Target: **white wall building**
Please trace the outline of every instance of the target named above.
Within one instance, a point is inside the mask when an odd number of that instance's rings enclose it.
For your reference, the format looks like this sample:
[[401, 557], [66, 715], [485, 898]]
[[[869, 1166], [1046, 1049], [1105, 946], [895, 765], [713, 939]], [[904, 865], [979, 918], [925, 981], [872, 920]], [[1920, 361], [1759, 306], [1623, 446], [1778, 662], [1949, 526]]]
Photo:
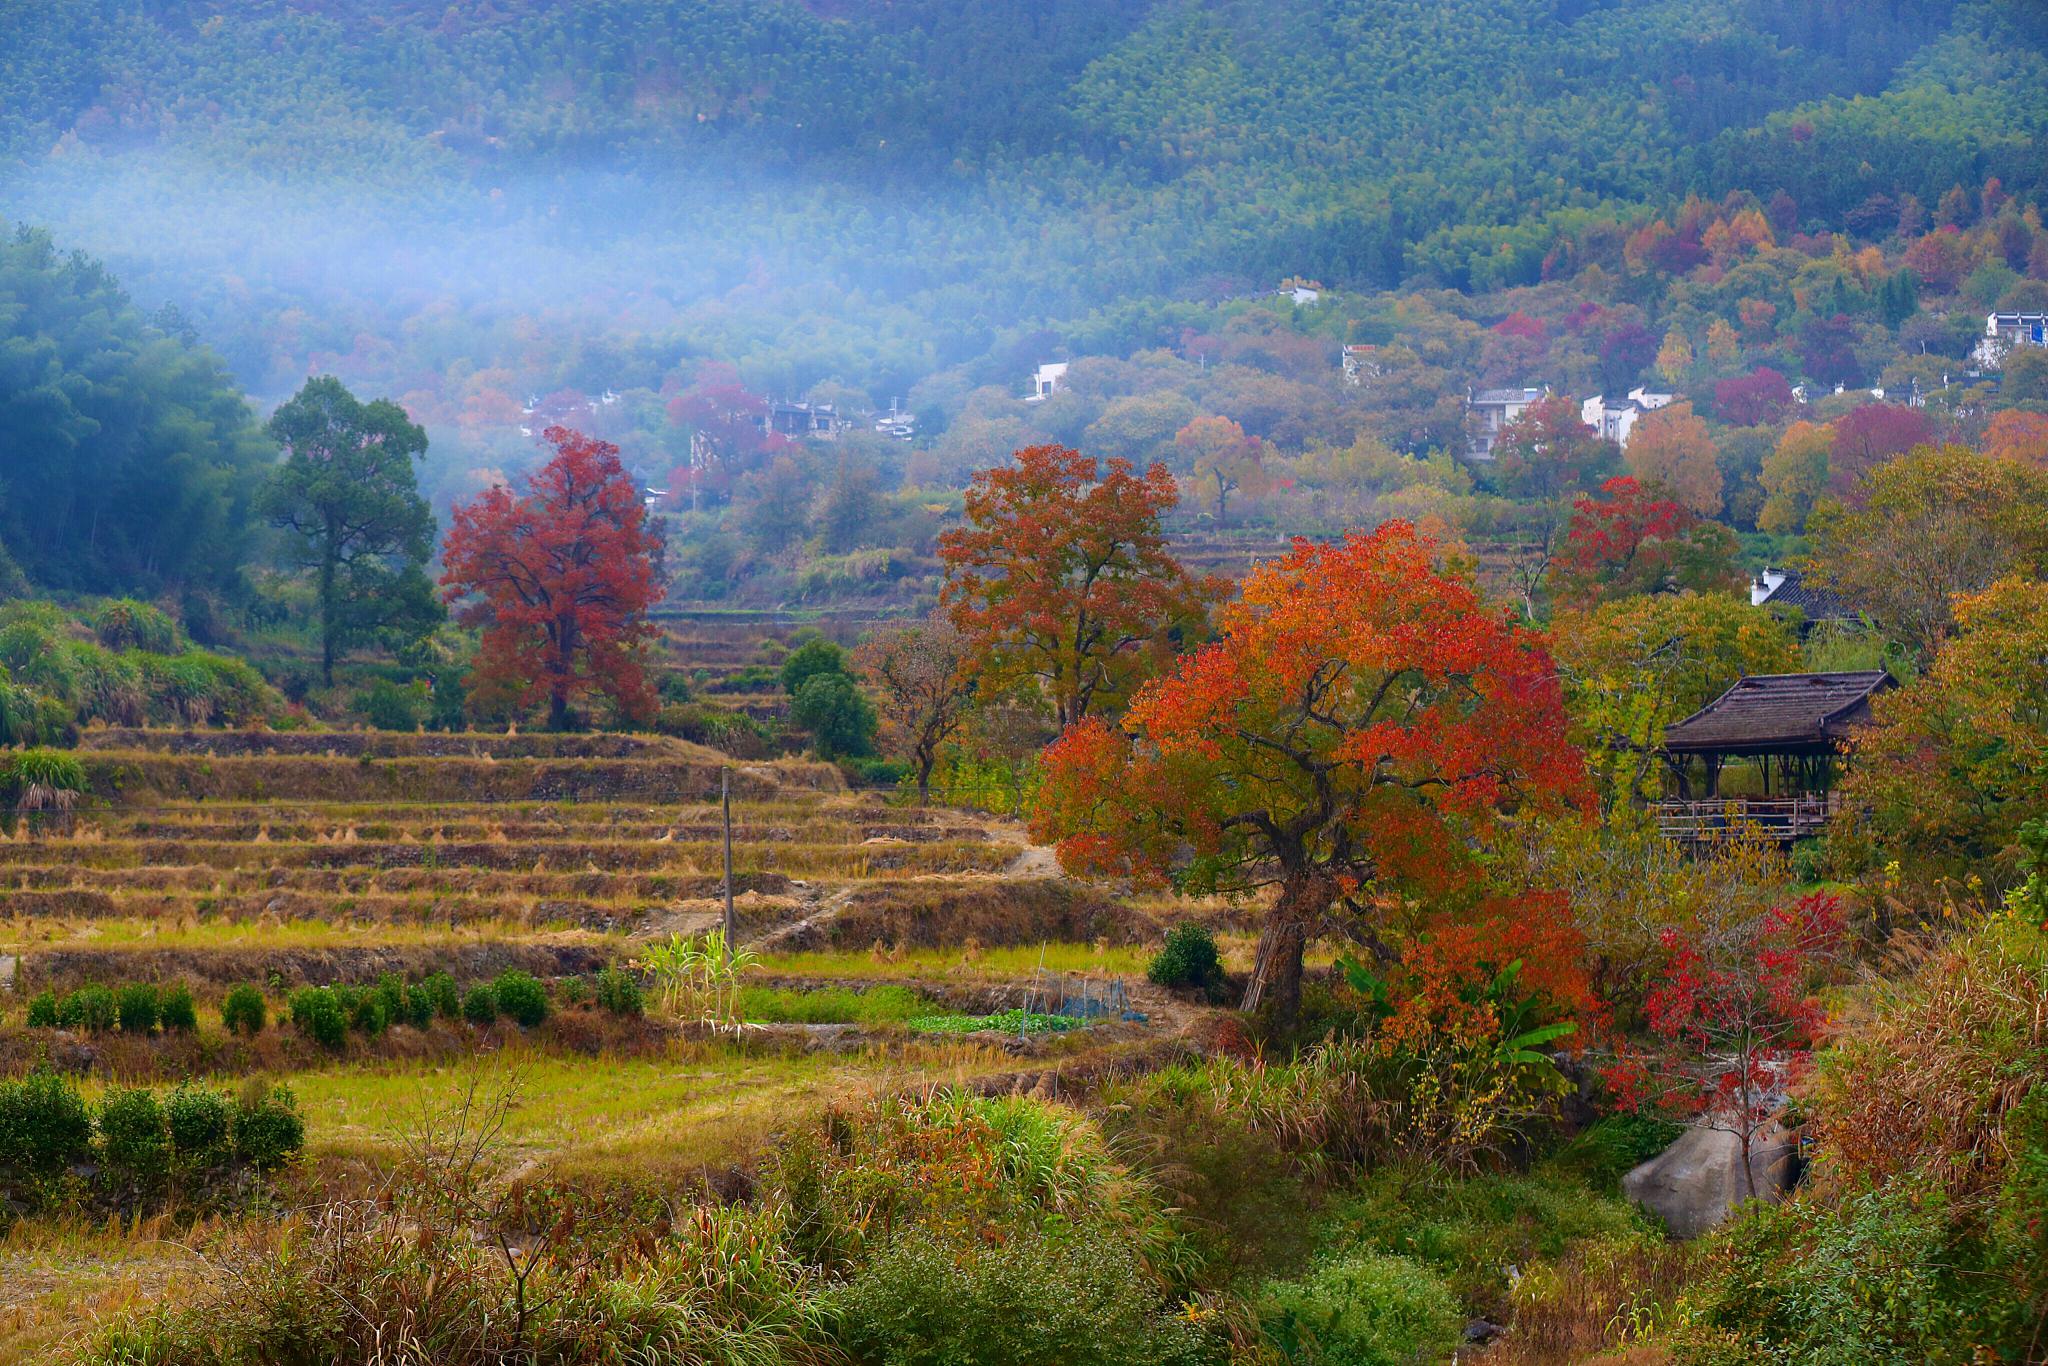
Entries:
[[1649, 392], [1642, 386], [1630, 391], [1626, 399], [1611, 402], [1603, 396], [1586, 399], [1581, 408], [1581, 420], [1602, 438], [1612, 440], [1625, 449], [1634, 424], [1644, 414], [1667, 406], [1674, 401], [1676, 395]]
[[1025, 398], [1027, 402], [1041, 401], [1049, 397], [1063, 385], [1069, 369], [1069, 362], [1052, 362], [1039, 365], [1033, 379], [1033, 392]]
[[2048, 346], [2048, 312], [1995, 312], [1987, 315], [1984, 337], [1978, 343], [1973, 354], [1978, 365], [1984, 370], [1999, 370], [2002, 366], [2006, 355], [2019, 346]]
[[1527, 408], [1549, 394], [1546, 386], [1541, 388], [1493, 389], [1468, 392], [1468, 410], [1479, 419], [1469, 453], [1472, 459], [1490, 460], [1502, 430]]

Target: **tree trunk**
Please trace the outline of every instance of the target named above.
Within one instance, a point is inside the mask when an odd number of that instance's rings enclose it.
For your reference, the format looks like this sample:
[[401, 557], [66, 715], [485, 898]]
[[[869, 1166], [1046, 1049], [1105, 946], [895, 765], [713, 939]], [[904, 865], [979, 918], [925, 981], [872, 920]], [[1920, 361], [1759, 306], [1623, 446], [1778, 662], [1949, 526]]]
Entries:
[[1286, 875], [1276, 902], [1262, 926], [1254, 967], [1240, 1009], [1254, 1013], [1269, 1002], [1274, 1022], [1282, 1031], [1291, 1028], [1299, 1013], [1304, 948], [1309, 935], [1334, 899], [1335, 887], [1328, 877], [1318, 870], [1299, 870]]
[[563, 732], [569, 729], [569, 709], [566, 689], [559, 684], [550, 691], [549, 728], [556, 732]]
[[338, 569], [332, 552], [322, 555], [319, 593], [320, 601], [320, 626], [322, 650], [322, 685], [332, 687], [336, 652], [335, 642], [336, 584]]

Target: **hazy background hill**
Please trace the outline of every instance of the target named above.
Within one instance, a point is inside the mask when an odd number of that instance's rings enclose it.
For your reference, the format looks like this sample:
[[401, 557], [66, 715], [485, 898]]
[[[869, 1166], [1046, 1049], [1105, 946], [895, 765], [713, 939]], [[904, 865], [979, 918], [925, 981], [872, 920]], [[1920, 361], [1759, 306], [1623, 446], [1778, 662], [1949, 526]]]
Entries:
[[1828, 224], [1875, 192], [1935, 197], [1992, 175], [2023, 195], [2041, 178], [2048, 21], [2034, 4], [1824, 0], [1537, 4], [1504, 0], [1339, 0], [1310, 4], [1160, 2], [738, 4], [709, 0], [603, 0], [589, 4], [232, 3], [12, 0], [0, 8], [0, 130], [5, 208], [107, 258], [144, 302], [175, 301], [261, 396], [281, 392], [313, 351], [347, 351], [355, 335], [453, 302], [577, 317], [564, 344], [671, 330], [674, 344], [744, 362], [784, 390], [835, 374], [887, 398], [935, 367], [988, 356], [1021, 328], [1156, 295], [1203, 297], [1298, 273], [1335, 285], [1391, 287], [1416, 276], [1457, 287], [1533, 283], [1559, 215], [1698, 192], [1793, 190], [1806, 220]]

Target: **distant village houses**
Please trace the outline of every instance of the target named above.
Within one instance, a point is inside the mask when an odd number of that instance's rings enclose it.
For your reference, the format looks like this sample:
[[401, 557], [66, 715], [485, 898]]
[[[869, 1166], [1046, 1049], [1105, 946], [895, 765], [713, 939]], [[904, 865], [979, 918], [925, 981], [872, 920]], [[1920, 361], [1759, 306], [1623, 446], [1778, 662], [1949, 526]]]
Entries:
[[791, 438], [836, 439], [849, 425], [832, 404], [817, 404], [785, 400], [770, 403], [754, 419], [764, 434], [777, 434]]
[[1042, 364], [1038, 366], [1032, 381], [1032, 392], [1026, 398], [1026, 402], [1036, 402], [1045, 400], [1063, 386], [1069, 369], [1069, 362], [1061, 361]]
[[2016, 348], [2024, 346], [2048, 347], [2048, 312], [1995, 312], [1987, 315], [1984, 335], [1975, 348], [1973, 356], [1980, 369], [1992, 371], [2001, 369], [2007, 355]]
[[1468, 392], [1467, 410], [1475, 420], [1469, 456], [1476, 460], [1493, 460], [1495, 447], [1503, 430], [1529, 407], [1548, 395], [1550, 390], [1546, 386], [1511, 389], [1488, 389]]
[[1612, 401], [1600, 395], [1585, 400], [1581, 408], [1581, 421], [1600, 436], [1626, 449], [1631, 431], [1637, 420], [1645, 414], [1666, 407], [1674, 401], [1675, 395], [1667, 393], [1654, 393], [1641, 386], [1630, 391], [1625, 399]]
[[1373, 344], [1353, 343], [1342, 346], [1341, 361], [1343, 378], [1346, 383], [1355, 386], [1363, 386], [1369, 380], [1379, 378], [1384, 372], [1379, 356], [1379, 347]]

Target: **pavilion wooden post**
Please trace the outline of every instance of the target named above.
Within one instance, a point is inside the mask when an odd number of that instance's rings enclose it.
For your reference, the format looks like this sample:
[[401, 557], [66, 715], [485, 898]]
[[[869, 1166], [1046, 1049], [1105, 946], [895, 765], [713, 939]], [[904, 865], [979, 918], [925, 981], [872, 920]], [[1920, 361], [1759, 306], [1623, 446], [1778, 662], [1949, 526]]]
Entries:
[[721, 790], [723, 837], [723, 931], [725, 966], [730, 967], [733, 959], [736, 925], [733, 880], [731, 803], [730, 798], [730, 768], [721, 769]]

